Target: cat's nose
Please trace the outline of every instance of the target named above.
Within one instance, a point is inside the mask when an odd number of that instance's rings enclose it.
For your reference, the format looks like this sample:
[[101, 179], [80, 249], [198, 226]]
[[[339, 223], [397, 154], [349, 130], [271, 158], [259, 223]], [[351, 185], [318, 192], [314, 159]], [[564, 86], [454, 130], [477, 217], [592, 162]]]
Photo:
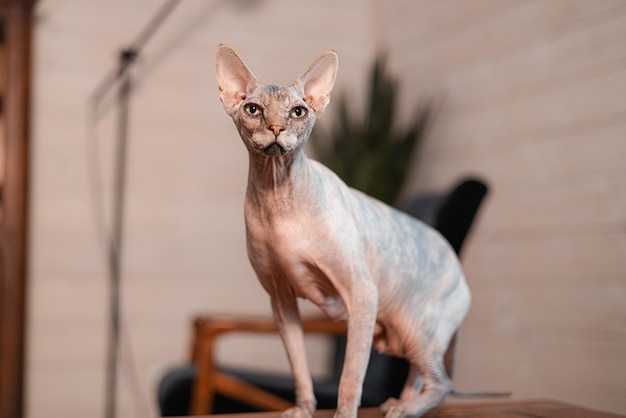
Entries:
[[285, 128], [283, 126], [279, 125], [271, 125], [267, 128], [272, 131], [273, 131], [274, 135], [277, 136], [279, 135], [281, 131], [285, 130]]

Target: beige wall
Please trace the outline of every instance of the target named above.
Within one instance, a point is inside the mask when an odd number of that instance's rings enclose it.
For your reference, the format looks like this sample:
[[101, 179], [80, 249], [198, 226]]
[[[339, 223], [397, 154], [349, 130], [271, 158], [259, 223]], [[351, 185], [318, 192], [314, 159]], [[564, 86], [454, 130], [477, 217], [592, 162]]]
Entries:
[[[355, 89], [360, 86], [375, 45], [390, 45], [394, 70], [405, 79], [407, 102], [434, 92], [446, 99], [431, 138], [426, 142], [407, 192], [442, 187], [466, 172], [483, 175], [491, 184], [491, 195], [463, 258], [475, 298], [460, 345], [457, 385], [464, 389], [512, 389], [517, 396], [553, 397], [609, 410], [625, 412], [626, 340], [626, 243], [623, 233], [626, 221], [625, 60], [626, 11], [622, 1], [379, 1], [316, 2], [244, 1], [182, 2], [145, 51], [135, 73], [139, 83], [132, 102], [123, 294], [125, 325], [119, 416], [155, 416], [155, 383], [166, 368], [186, 359], [190, 319], [200, 311], [269, 314], [269, 304], [245, 257], [242, 206], [247, 167], [245, 151], [217, 98], [214, 76], [214, 49], [219, 42], [234, 45], [263, 82], [290, 83], [321, 50], [337, 49], [341, 61], [337, 89]], [[161, 3], [146, 0], [95, 2], [40, 0], [35, 40], [34, 139], [27, 414], [31, 416], [97, 417], [103, 409], [107, 285], [104, 249], [93, 222], [88, 162], [96, 144], [103, 162], [105, 204], [109, 206], [114, 114], [108, 111], [98, 125], [98, 138], [85, 139], [87, 97], [115, 61], [117, 51], [136, 36]], [[279, 342], [265, 337], [242, 344], [240, 338], [226, 342], [219, 353], [224, 362], [287, 370], [284, 354]], [[324, 341], [311, 341], [311, 360], [316, 373], [324, 373]]]

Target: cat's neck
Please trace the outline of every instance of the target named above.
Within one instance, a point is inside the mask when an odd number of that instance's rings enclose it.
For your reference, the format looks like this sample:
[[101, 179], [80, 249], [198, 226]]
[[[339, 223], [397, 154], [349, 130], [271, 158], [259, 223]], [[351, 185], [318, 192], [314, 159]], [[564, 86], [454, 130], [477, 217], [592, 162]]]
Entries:
[[247, 192], [248, 203], [259, 209], [264, 208], [275, 213], [293, 210], [300, 204], [304, 203], [310, 192], [309, 184], [310, 176], [310, 163], [303, 151], [299, 151], [281, 156], [268, 156], [249, 153], [249, 170]]

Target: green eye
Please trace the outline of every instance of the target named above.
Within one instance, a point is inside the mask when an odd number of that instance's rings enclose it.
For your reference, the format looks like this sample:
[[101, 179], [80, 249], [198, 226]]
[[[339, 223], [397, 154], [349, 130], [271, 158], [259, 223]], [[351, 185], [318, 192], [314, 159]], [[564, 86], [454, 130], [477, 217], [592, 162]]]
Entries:
[[307, 113], [307, 109], [305, 107], [301, 106], [296, 106], [298, 107], [293, 108], [290, 114], [291, 117], [294, 118], [300, 118], [304, 117]]
[[253, 116], [257, 116], [261, 113], [261, 109], [259, 105], [252, 103], [248, 103], [250, 104], [246, 104], [244, 108], [247, 113]]

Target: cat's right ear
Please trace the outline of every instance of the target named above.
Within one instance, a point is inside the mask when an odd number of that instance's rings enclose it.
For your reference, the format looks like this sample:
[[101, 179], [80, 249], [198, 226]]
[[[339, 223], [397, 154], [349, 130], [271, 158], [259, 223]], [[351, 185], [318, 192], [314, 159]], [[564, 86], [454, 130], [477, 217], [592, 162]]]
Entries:
[[216, 75], [219, 87], [219, 93], [220, 99], [227, 113], [232, 116], [239, 104], [260, 85], [253, 73], [248, 68], [240, 57], [231, 47], [224, 45], [220, 45], [217, 50], [216, 57]]
[[316, 59], [310, 66], [296, 81], [295, 86], [302, 95], [304, 100], [314, 111], [318, 116], [322, 115], [329, 101], [331, 91], [335, 82], [338, 66], [338, 59], [337, 54], [333, 51], [326, 51], [316, 58]]

